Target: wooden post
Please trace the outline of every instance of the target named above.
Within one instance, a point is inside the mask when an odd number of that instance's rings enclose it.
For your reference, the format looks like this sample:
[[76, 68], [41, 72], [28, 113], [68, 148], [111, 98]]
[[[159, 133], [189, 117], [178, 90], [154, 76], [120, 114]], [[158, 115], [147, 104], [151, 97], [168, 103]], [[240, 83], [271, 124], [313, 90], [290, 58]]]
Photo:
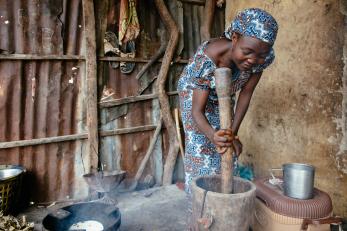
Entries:
[[[231, 69], [227, 68], [217, 68], [215, 71], [215, 79], [216, 89], [218, 97], [220, 117], [220, 125], [221, 129], [231, 128], [233, 116], [231, 105], [231, 73], [232, 75]], [[222, 193], [232, 193], [233, 185], [233, 178], [232, 174], [233, 166], [232, 156], [233, 152], [233, 148], [230, 147], [222, 156], [221, 171], [222, 176], [221, 177], [221, 189]]]
[[157, 126], [153, 136], [150, 142], [150, 144], [144, 157], [140, 164], [136, 174], [134, 178], [134, 181], [130, 187], [130, 191], [136, 190], [135, 189], [142, 175], [148, 161], [151, 155], [152, 154], [159, 136], [160, 136], [162, 127], [162, 118], [160, 118]]
[[176, 108], [174, 110], [175, 119], [176, 129], [178, 137], [180, 151], [183, 162], [184, 160], [184, 154], [185, 156], [184, 151], [183, 142], [181, 134], [179, 118], [179, 110], [180, 109]]
[[211, 37], [211, 29], [213, 21], [214, 14], [215, 10], [216, 0], [206, 0], [204, 8], [204, 20], [202, 24], [200, 32], [201, 36], [201, 41], [206, 41], [210, 39]]
[[90, 172], [94, 172], [97, 171], [98, 165], [98, 124], [97, 101], [97, 76], [96, 53], [96, 47], [95, 26], [94, 9], [93, 0], [82, 0], [83, 15], [84, 27], [85, 49], [86, 67], [87, 91], [87, 116], [88, 138], [88, 150], [90, 158]]
[[179, 31], [177, 26], [166, 6], [163, 0], [154, 0], [155, 4], [161, 18], [170, 36], [166, 50], [163, 58], [162, 63], [158, 77], [156, 88], [160, 105], [162, 118], [165, 126], [168, 132], [169, 142], [169, 149], [164, 168], [163, 181], [163, 185], [167, 185], [172, 184], [172, 180], [173, 172], [179, 148], [178, 140], [174, 122], [171, 112], [168, 97], [165, 90], [166, 82], [171, 61], [172, 61], [178, 42], [179, 38]]

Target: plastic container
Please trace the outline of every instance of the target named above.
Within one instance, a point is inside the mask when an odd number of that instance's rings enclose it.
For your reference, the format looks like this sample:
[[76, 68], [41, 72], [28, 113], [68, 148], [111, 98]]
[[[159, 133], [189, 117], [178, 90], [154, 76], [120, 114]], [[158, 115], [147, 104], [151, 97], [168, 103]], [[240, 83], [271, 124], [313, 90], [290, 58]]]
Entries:
[[302, 200], [289, 197], [283, 194], [283, 191], [270, 183], [268, 178], [264, 178], [255, 180], [257, 200], [256, 198], [253, 231], [301, 231], [305, 230], [312, 231], [330, 231], [330, 224], [340, 225], [343, 220], [339, 217], [333, 216], [333, 210], [331, 198], [327, 193], [315, 188], [313, 191], [313, 198], [308, 200]]
[[[256, 198], [255, 208], [255, 212], [253, 226], [253, 231], [300, 231], [304, 230], [301, 227], [304, 219], [299, 218], [295, 218], [279, 214], [274, 212], [269, 208], [260, 200]], [[330, 231], [330, 224], [319, 224], [317, 225], [308, 225], [306, 231]]]

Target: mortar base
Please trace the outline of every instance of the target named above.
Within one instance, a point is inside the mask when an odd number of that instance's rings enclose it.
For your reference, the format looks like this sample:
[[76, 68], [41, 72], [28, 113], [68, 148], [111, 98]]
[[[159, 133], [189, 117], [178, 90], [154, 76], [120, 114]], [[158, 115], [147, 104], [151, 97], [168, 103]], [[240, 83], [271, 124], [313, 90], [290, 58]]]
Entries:
[[254, 211], [256, 186], [251, 182], [238, 177], [234, 177], [233, 184], [234, 187], [233, 194], [228, 194], [220, 193], [221, 179], [220, 175], [213, 176], [205, 176], [194, 179], [192, 183], [193, 209], [192, 218], [193, 230], [205, 230], [222, 231], [226, 230], [233, 231], [248, 231], [252, 221]]

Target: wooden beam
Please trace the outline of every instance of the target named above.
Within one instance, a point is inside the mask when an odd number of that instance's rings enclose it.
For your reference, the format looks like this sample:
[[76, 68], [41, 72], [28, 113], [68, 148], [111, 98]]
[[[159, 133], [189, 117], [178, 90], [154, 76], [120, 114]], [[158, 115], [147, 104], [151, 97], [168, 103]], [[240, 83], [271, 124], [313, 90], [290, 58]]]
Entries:
[[99, 154], [98, 147], [98, 124], [97, 101], [97, 73], [96, 50], [95, 20], [94, 13], [94, 9], [93, 0], [82, 0], [83, 16], [84, 26], [85, 46], [86, 68], [87, 90], [87, 116], [88, 138], [89, 144], [87, 149], [89, 153], [90, 161], [90, 172], [94, 172], [97, 171], [98, 165], [98, 158]]
[[181, 1], [183, 3], [195, 4], [196, 5], [201, 5], [201, 6], [205, 5], [205, 1], [203, 0], [178, 0]]
[[99, 103], [100, 107], [110, 107], [117, 106], [125, 104], [137, 102], [152, 99], [157, 98], [157, 94], [149, 94], [147, 95], [131, 96], [123, 98], [118, 99], [114, 99], [105, 101]]
[[176, 108], [174, 110], [175, 121], [176, 129], [178, 137], [179, 144], [181, 156], [183, 161], [184, 159], [184, 155], [185, 155], [183, 143], [184, 141], [183, 142], [181, 132], [180, 125], [179, 114], [179, 110], [180, 109]]
[[[125, 98], [115, 99], [103, 101], [99, 103], [100, 107], [104, 108], [117, 106], [125, 104], [133, 103], [141, 101], [149, 100], [153, 99], [158, 98], [158, 94], [154, 93], [152, 94], [143, 95], [124, 97]], [[177, 95], [178, 93], [177, 91], [173, 91], [171, 92], [167, 92], [167, 95], [171, 96], [173, 95]]]
[[[23, 140], [4, 142], [0, 142], [0, 149], [3, 149], [19, 147], [32, 146], [36, 145], [49, 144], [61, 142], [73, 141], [77, 140], [88, 139], [88, 133], [81, 133], [77, 134], [67, 135], [62, 136], [50, 137], [42, 138], [27, 140]], [[121, 128], [113, 130], [108, 130], [100, 131], [100, 136], [103, 137], [133, 133], [153, 130], [157, 127], [154, 125], [143, 125], [145, 126], [141, 126], [126, 128]]]
[[[22, 54], [12, 54], [8, 55], [0, 55], [0, 60], [86, 60], [85, 56], [77, 55], [42, 55]], [[110, 61], [127, 62], [144, 63], [148, 63], [152, 60], [149, 59], [139, 58], [115, 57], [111, 57], [99, 56], [98, 59], [100, 61]], [[190, 61], [186, 59], [177, 59], [173, 61], [173, 63], [186, 64]], [[162, 62], [162, 58], [155, 61], [158, 62]]]
[[6, 142], [0, 142], [0, 149], [12, 148], [17, 147], [31, 146], [45, 144], [49, 144], [54, 143], [71, 141], [83, 139], [87, 139], [89, 134], [85, 133], [79, 133], [81, 134], [76, 134], [60, 136], [52, 137], [41, 138], [28, 140], [22, 140]]
[[0, 55], [0, 60], [85, 60], [85, 58], [84, 56], [76, 55], [41, 55], [23, 54], [11, 54], [9, 55]]
[[[98, 61], [108, 61], [125, 62], [143, 63], [148, 63], [152, 60], [149, 59], [137, 58], [117, 57], [109, 57], [99, 56], [98, 59]], [[173, 63], [187, 64], [189, 61], [190, 60], [182, 59], [175, 59], [177, 60], [173, 60]], [[154, 62], [162, 62], [162, 59], [159, 59]]]
[[162, 120], [160, 117], [159, 122], [159, 123], [157, 126], [146, 153], [140, 164], [136, 174], [131, 185], [129, 189], [130, 189], [130, 191], [136, 190], [135, 189], [142, 175], [148, 161], [155, 147], [155, 145], [161, 133], [162, 124]]
[[[0, 55], [0, 60], [74, 60], [79, 61], [79, 60], [83, 61], [86, 60], [85, 56], [77, 55], [42, 55], [22, 54], [12, 54], [8, 55]], [[148, 59], [138, 58], [116, 57], [111, 57], [99, 56], [97, 61], [108, 61], [125, 62], [144, 63], [148, 63], [152, 60]], [[189, 60], [183, 59], [177, 59], [173, 61], [173, 63], [186, 64], [190, 61]], [[154, 62], [162, 62], [162, 59], [159, 59]]]
[[104, 131], [100, 131], [100, 136], [104, 137], [109, 136], [119, 135], [132, 133], [148, 131], [153, 130], [157, 127], [154, 125], [145, 125], [143, 126], [133, 127], [129, 128], [125, 128], [113, 130]]

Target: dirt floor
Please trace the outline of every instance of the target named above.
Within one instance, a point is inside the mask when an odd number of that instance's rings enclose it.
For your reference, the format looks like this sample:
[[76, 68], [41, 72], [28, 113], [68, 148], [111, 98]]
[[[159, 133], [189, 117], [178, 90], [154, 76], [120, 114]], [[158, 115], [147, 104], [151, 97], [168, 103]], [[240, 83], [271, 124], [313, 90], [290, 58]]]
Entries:
[[156, 230], [167, 231], [175, 230], [180, 231], [185, 230], [187, 218], [186, 207], [186, 199], [185, 192], [177, 188], [176, 184], [171, 186], [155, 188], [123, 195], [119, 197], [119, 207], [122, 214], [122, 220], [121, 231], [129, 230], [154, 231]]
[[[121, 219], [121, 224], [120, 231], [181, 231], [186, 230], [187, 215], [186, 204], [186, 199], [185, 192], [177, 187], [176, 185], [171, 185], [169, 186], [153, 188], [145, 190], [118, 194], [115, 198], [117, 199], [122, 218]], [[35, 223], [35, 230], [43, 231], [41, 223], [44, 217], [49, 213], [57, 209], [71, 204], [71, 202], [64, 202], [46, 207], [42, 206], [33, 206], [17, 216], [20, 217], [26, 214], [27, 220]], [[338, 227], [332, 227], [332, 231], [339, 231]], [[342, 229], [347, 231], [347, 224], [344, 224]]]
[[[185, 192], [181, 190], [175, 185], [170, 185], [172, 186], [159, 187], [146, 190], [119, 194], [117, 197], [118, 204], [122, 217], [120, 231], [165, 231], [180, 231], [185, 230], [187, 217], [186, 210], [186, 201]], [[21, 213], [18, 217], [26, 215], [28, 221], [35, 222], [35, 230], [42, 230], [41, 222], [47, 214], [56, 209], [69, 205], [70, 203], [61, 203], [47, 207], [39, 206], [34, 206]]]

